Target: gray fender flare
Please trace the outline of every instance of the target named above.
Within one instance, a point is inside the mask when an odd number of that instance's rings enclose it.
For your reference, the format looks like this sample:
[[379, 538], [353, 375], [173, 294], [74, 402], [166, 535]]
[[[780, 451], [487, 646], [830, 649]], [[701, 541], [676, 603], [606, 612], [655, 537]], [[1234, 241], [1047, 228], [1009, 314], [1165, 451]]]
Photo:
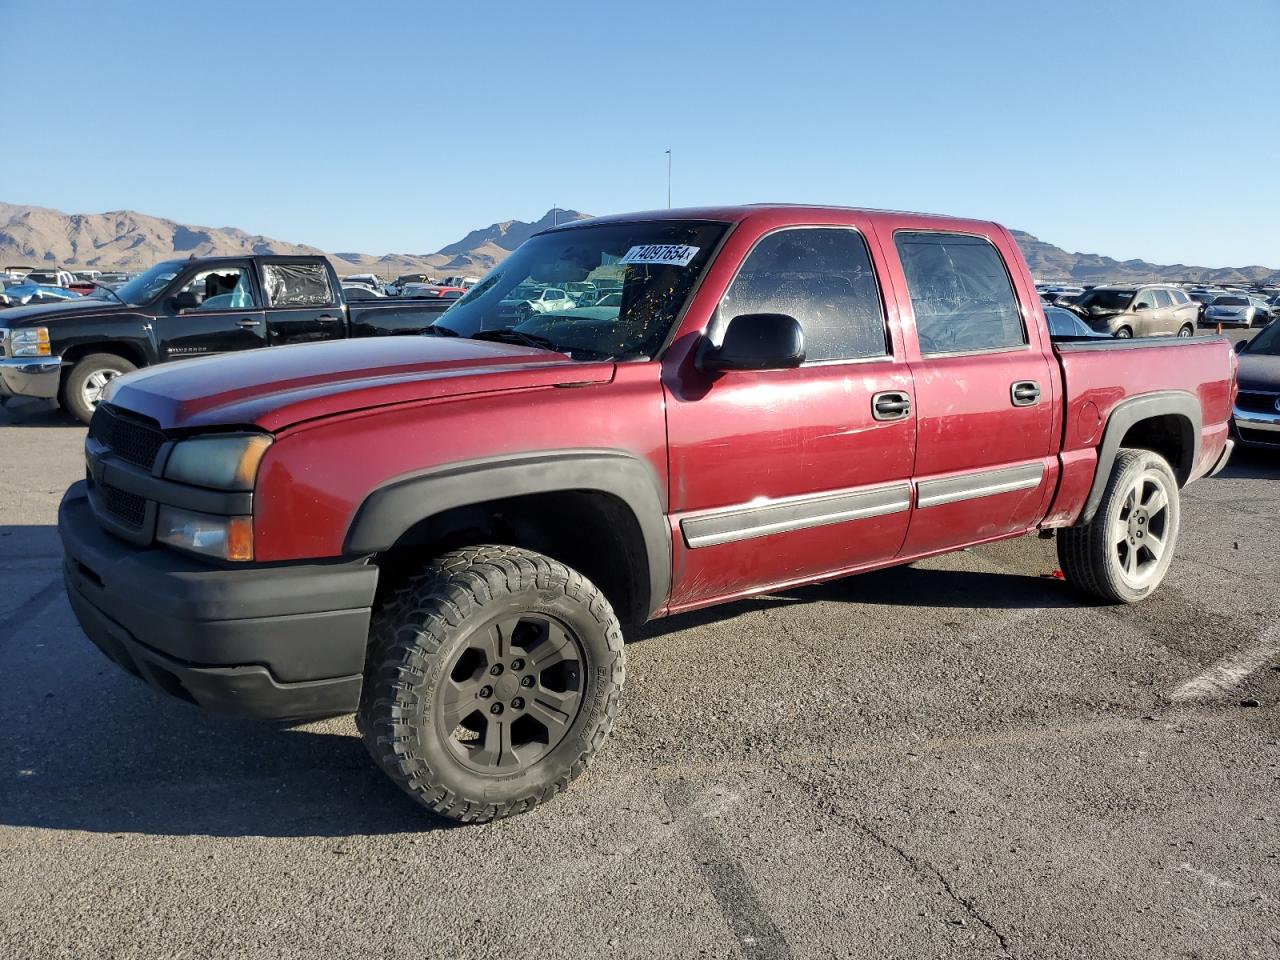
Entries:
[[649, 575], [647, 612], [652, 616], [666, 601], [671, 585], [671, 544], [663, 489], [652, 467], [629, 453], [613, 450], [584, 449], [518, 454], [443, 465], [392, 479], [370, 492], [354, 515], [346, 535], [345, 552], [350, 555], [369, 555], [390, 549], [414, 524], [447, 510], [520, 495], [569, 491], [588, 491], [612, 495], [629, 506], [642, 534]]
[[1184, 391], [1162, 391], [1137, 396], [1124, 400], [1113, 409], [1108, 419], [1099, 449], [1095, 474], [1088, 498], [1077, 524], [1085, 524], [1092, 520], [1101, 500], [1123, 438], [1134, 425], [1148, 419], [1171, 415], [1177, 416], [1184, 421], [1182, 455], [1178, 463], [1170, 464], [1181, 486], [1190, 481], [1193, 468], [1198, 460], [1202, 426], [1202, 413], [1198, 398]]

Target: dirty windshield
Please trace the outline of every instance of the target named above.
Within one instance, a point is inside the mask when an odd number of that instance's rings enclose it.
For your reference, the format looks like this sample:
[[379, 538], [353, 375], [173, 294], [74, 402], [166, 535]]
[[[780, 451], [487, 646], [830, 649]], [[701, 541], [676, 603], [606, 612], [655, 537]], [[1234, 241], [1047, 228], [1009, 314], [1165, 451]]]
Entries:
[[176, 275], [186, 262], [181, 260], [160, 262], [122, 286], [115, 291], [116, 297], [124, 303], [132, 305], [146, 304], [161, 292]]
[[649, 358], [659, 349], [727, 225], [719, 222], [671, 220], [587, 225], [547, 233], [530, 239], [478, 283], [431, 327], [434, 334], [519, 343], [564, 352], [576, 360]]

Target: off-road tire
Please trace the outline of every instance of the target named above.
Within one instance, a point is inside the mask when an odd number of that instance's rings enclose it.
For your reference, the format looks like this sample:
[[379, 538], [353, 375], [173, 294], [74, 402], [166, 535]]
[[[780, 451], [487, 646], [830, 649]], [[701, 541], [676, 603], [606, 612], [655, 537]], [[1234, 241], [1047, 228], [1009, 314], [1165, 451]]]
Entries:
[[[1096, 512], [1088, 523], [1060, 530], [1056, 538], [1059, 562], [1068, 583], [1086, 595], [1112, 603], [1136, 603], [1151, 595], [1164, 579], [1175, 550], [1180, 524], [1180, 499], [1176, 477], [1167, 461], [1157, 453], [1140, 449], [1120, 449]], [[1162, 530], [1160, 559], [1141, 583], [1135, 583], [1125, 575], [1124, 564], [1117, 550], [1126, 500], [1140, 478], [1150, 478], [1151, 485], [1162, 487], [1168, 500], [1167, 513]]]
[[96, 407], [85, 396], [90, 379], [96, 375], [108, 374], [110, 378], [137, 370], [136, 365], [118, 355], [109, 353], [95, 353], [82, 358], [63, 376], [59, 394], [59, 402], [63, 409], [83, 423], [88, 424]]
[[[613, 727], [626, 672], [621, 628], [611, 606], [599, 589], [578, 572], [535, 552], [503, 545], [482, 545], [455, 550], [436, 559], [385, 598], [373, 617], [357, 725], [374, 762], [400, 787], [421, 804], [446, 818], [475, 823], [522, 813], [557, 794], [582, 773]], [[568, 626], [577, 637], [583, 671], [580, 706], [562, 741], [530, 766], [512, 773], [479, 774], [459, 760], [447, 742], [452, 731], [440, 731], [432, 701], [449, 683], [448, 669], [472, 632], [496, 616], [510, 616], [513, 610], [549, 616]]]

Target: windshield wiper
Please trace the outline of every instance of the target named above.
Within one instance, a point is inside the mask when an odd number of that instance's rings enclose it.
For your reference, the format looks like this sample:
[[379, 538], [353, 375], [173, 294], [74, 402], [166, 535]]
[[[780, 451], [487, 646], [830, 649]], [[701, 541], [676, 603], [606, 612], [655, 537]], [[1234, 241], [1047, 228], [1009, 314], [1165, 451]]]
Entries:
[[88, 282], [94, 286], [107, 292], [119, 302], [123, 305], [128, 306], [130, 305], [119, 296], [114, 289], [96, 280], [89, 279]]
[[516, 330], [513, 326], [496, 329], [479, 331], [471, 335], [468, 339], [516, 343], [537, 348], [549, 350], [559, 353], [565, 352], [555, 342], [545, 337]]

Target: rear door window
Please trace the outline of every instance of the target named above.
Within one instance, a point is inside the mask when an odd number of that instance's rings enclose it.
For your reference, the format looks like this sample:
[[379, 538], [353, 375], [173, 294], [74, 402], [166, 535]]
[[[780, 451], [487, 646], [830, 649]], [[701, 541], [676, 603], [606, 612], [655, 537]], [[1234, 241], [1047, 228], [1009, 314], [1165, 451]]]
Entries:
[[1167, 291], [1163, 290], [1152, 290], [1155, 301], [1156, 308], [1166, 308], [1172, 305], [1171, 297]]
[[721, 302], [720, 313], [724, 321], [743, 314], [778, 313], [794, 317], [803, 329], [807, 361], [858, 359], [887, 355], [884, 311], [865, 240], [855, 229], [838, 228], [795, 228], [778, 231], [762, 238], [748, 255]]
[[334, 303], [326, 269], [319, 263], [281, 263], [269, 262], [263, 265], [263, 284], [267, 299], [267, 305], [271, 307], [292, 307], [325, 306]]
[[927, 355], [1015, 348], [1028, 343], [1018, 304], [1005, 264], [995, 247], [984, 238], [958, 234], [902, 231], [894, 237], [911, 298], [921, 353]]

